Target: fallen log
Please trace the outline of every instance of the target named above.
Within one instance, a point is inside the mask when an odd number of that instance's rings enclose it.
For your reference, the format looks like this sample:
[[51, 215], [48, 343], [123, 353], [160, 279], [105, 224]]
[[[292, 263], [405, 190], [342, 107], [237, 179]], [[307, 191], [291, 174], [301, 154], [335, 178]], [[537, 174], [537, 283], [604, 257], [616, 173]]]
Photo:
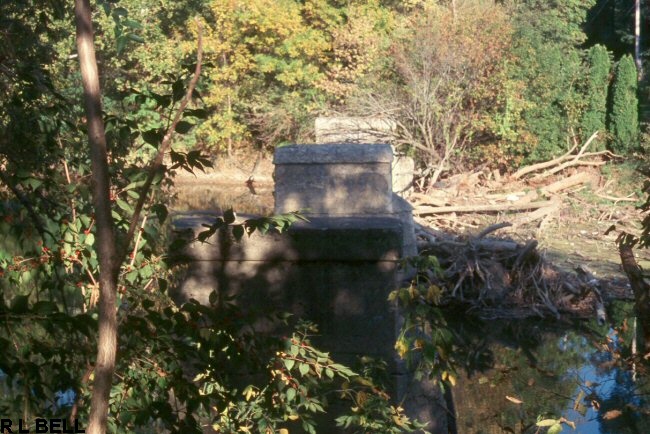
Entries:
[[515, 221], [514, 224], [517, 226], [531, 223], [537, 220], [542, 219], [560, 210], [562, 202], [554, 199], [550, 201], [549, 205], [538, 209], [528, 214], [523, 216]]
[[577, 143], [565, 154], [557, 158], [548, 161], [535, 164], [523, 168], [511, 175], [511, 179], [518, 179], [530, 173], [548, 168], [564, 162], [568, 160], [574, 160], [579, 159], [589, 145], [598, 135], [598, 130], [592, 134], [592, 135], [585, 143], [577, 154], [573, 156], [573, 152], [577, 147]]
[[596, 196], [601, 198], [615, 202], [636, 202], [639, 200], [638, 199], [630, 197], [613, 197], [608, 195], [604, 195], [596, 193]]
[[[537, 182], [552, 175], [561, 171], [569, 167], [578, 166], [590, 166], [595, 167], [604, 165], [607, 163], [604, 161], [583, 161], [575, 159], [564, 163], [550, 170], [531, 178], [531, 182]], [[594, 155], [597, 153], [590, 153], [590, 155]], [[603, 151], [604, 154], [608, 151]]]
[[541, 208], [552, 204], [552, 200], [548, 200], [544, 201], [532, 202], [522, 204], [518, 203], [499, 204], [491, 205], [465, 205], [461, 206], [423, 207], [417, 207], [414, 209], [414, 213], [419, 215], [445, 213], [450, 213], [454, 212], [463, 213], [490, 212], [513, 211], [520, 211], [531, 210]]
[[545, 193], [556, 193], [571, 187], [582, 184], [592, 180], [592, 175], [586, 172], [580, 172], [566, 178], [559, 180], [540, 189]]
[[568, 152], [561, 156], [551, 160], [539, 163], [524, 167], [520, 169], [510, 176], [510, 179], [515, 180], [519, 179], [528, 174], [554, 166], [572, 158], [573, 158], [573, 151], [576, 149], [577, 145], [574, 145]]
[[438, 206], [444, 206], [448, 203], [444, 199], [432, 197], [430, 194], [425, 194], [415, 192], [411, 193], [409, 200], [422, 204]]

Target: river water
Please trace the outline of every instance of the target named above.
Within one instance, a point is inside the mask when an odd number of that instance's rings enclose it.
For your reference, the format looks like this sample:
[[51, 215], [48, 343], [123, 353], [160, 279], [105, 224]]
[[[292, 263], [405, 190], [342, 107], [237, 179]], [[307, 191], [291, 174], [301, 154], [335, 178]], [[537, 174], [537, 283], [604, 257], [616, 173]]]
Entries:
[[[483, 322], [458, 312], [448, 312], [448, 323], [458, 337], [457, 384], [452, 390], [456, 419], [456, 429], [459, 434], [527, 434], [553, 432], [535, 425], [538, 420], [563, 419], [561, 433], [602, 434], [650, 434], [650, 374], [638, 366], [632, 366], [624, 361], [629, 354], [633, 325], [632, 305], [617, 301], [608, 311], [609, 323], [601, 326], [594, 321], [587, 322], [499, 321]], [[239, 213], [267, 215], [273, 211], [272, 185], [256, 185], [253, 190], [243, 184], [196, 185], [191, 184], [178, 187], [173, 208], [176, 219], [196, 213], [219, 212], [232, 207]]]

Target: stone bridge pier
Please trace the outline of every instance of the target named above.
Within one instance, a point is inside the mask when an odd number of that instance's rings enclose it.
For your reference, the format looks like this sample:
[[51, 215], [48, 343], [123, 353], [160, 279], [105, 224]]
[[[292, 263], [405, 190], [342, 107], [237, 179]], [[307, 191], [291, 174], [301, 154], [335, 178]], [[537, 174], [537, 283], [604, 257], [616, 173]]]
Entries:
[[[447, 432], [446, 413], [437, 389], [426, 382], [415, 382], [393, 349], [401, 318], [394, 305], [387, 300], [388, 294], [404, 282], [406, 275], [399, 265], [401, 258], [417, 254], [411, 206], [392, 191], [391, 166], [393, 155], [390, 145], [328, 144], [324, 145], [292, 145], [278, 148], [275, 153], [275, 213], [299, 211], [310, 221], [296, 223], [285, 233], [254, 234], [237, 242], [225, 231], [220, 231], [206, 243], [192, 242], [178, 256], [188, 265], [186, 274], [174, 295], [180, 302], [193, 298], [205, 304], [213, 288], [221, 294], [234, 297], [241, 306], [252, 309], [286, 311], [317, 324], [321, 335], [313, 339], [316, 346], [332, 355], [334, 360], [353, 366], [359, 356], [372, 356], [387, 361], [392, 380], [392, 396], [406, 408], [409, 415], [428, 422], [431, 432]], [[177, 229], [192, 229], [195, 234], [204, 229], [201, 224], [210, 221], [205, 217], [189, 217], [176, 221]], [[334, 414], [321, 431], [335, 434]], [[273, 328], [268, 324], [258, 324], [261, 329]]]

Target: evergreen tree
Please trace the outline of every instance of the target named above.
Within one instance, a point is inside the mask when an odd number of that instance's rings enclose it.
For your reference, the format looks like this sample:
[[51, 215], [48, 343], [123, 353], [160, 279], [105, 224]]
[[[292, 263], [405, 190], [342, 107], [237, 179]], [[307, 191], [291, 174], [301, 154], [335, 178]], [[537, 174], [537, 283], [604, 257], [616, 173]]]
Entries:
[[516, 29], [513, 42], [513, 52], [514, 60], [510, 67], [510, 79], [521, 84], [513, 88], [523, 88], [522, 99], [521, 123], [518, 127], [518, 138], [513, 146], [528, 162], [546, 160], [566, 152], [567, 137], [580, 125], [582, 119], [581, 108], [583, 97], [578, 85], [584, 76], [583, 62], [583, 52], [580, 46], [587, 40], [582, 28], [587, 12], [594, 2], [590, 1], [558, 0], [551, 1], [533, 0], [524, 0], [516, 12], [514, 21]]
[[637, 70], [633, 59], [631, 55], [625, 55], [620, 60], [617, 66], [615, 79], [613, 87], [612, 106], [612, 111], [610, 117], [610, 131], [613, 135], [613, 140], [611, 144], [612, 151], [624, 155], [638, 148], [639, 140], [638, 99], [637, 92]]
[[606, 143], [605, 136], [606, 129], [607, 99], [611, 63], [607, 49], [601, 45], [595, 45], [590, 49], [588, 54], [589, 72], [586, 91], [587, 103], [581, 124], [583, 141], [588, 139], [590, 135], [597, 131], [599, 132], [599, 136], [592, 146], [598, 150], [603, 150]]

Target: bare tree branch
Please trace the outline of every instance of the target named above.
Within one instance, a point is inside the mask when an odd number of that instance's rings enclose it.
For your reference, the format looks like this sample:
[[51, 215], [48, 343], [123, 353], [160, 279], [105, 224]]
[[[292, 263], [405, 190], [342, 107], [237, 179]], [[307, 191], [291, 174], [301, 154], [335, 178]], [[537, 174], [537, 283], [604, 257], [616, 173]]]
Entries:
[[144, 184], [140, 190], [140, 194], [133, 213], [128, 231], [126, 235], [120, 255], [121, 263], [126, 257], [130, 244], [133, 239], [135, 231], [139, 226], [139, 221], [142, 210], [150, 191], [153, 181], [163, 164], [165, 154], [168, 152], [171, 146], [176, 127], [181, 118], [183, 112], [192, 98], [193, 93], [201, 73], [203, 52], [202, 35], [202, 26], [199, 20], [195, 19], [198, 29], [197, 62], [193, 76], [188, 86], [187, 91], [176, 112], [173, 120], [164, 136], [156, 156], [148, 168], [148, 174]]

